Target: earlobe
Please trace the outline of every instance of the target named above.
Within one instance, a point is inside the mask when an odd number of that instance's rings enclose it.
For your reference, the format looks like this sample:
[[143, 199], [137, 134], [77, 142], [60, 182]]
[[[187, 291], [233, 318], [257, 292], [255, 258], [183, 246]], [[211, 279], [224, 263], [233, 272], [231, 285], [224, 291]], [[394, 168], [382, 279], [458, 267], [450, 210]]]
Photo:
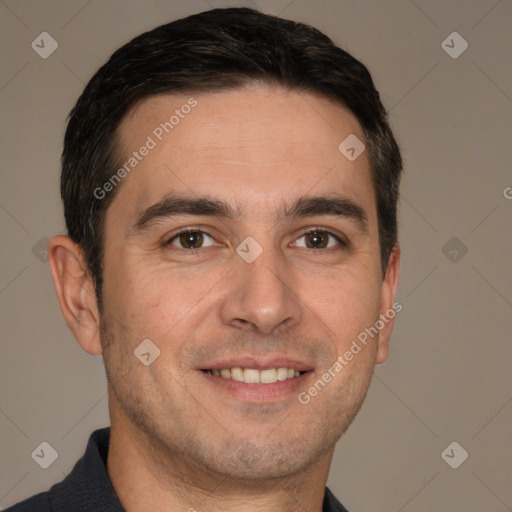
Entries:
[[383, 328], [380, 328], [377, 354], [376, 359], [376, 364], [381, 364], [387, 359], [389, 352], [389, 342], [393, 329], [395, 316], [401, 309], [401, 305], [397, 305], [395, 299], [399, 281], [400, 251], [399, 245], [395, 244], [389, 257], [386, 273], [382, 284], [380, 308], [380, 324]]
[[48, 244], [48, 257], [52, 278], [62, 313], [68, 326], [83, 350], [92, 355], [98, 355], [102, 353], [99, 332], [99, 314], [92, 279], [85, 270], [86, 266], [81, 249], [67, 235], [55, 235]]

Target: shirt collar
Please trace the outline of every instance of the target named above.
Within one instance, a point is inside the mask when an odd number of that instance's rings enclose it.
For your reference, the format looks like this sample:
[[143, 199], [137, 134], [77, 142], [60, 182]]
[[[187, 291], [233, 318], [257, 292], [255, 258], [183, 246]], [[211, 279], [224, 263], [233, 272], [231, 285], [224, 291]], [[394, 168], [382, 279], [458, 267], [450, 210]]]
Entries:
[[104, 512], [125, 512], [115, 492], [107, 472], [106, 467], [110, 436], [110, 427], [96, 430], [90, 435], [84, 456], [76, 463], [71, 472], [62, 482], [53, 486], [49, 492], [49, 497], [55, 512], [67, 512], [71, 509], [75, 512], [89, 512], [93, 511]]

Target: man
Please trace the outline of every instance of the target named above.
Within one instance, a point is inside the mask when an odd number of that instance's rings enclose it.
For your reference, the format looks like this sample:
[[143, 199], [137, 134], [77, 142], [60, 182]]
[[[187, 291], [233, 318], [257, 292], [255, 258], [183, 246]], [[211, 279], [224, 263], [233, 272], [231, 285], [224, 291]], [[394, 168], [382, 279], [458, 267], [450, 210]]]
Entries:
[[375, 365], [386, 360], [396, 307], [400, 252], [397, 240], [397, 205], [402, 159], [367, 68], [312, 27], [242, 8], [210, 10], [157, 28], [138, 37], [114, 53], [90, 81], [70, 115], [63, 150], [61, 188], [69, 236], [57, 235], [49, 243], [50, 267], [62, 312], [79, 345], [88, 353], [103, 355], [107, 376], [111, 427], [93, 432], [85, 454], [64, 482], [13, 507], [11, 512], [28, 511], [284, 511], [345, 511], [325, 486], [335, 444], [353, 420], [366, 396]]

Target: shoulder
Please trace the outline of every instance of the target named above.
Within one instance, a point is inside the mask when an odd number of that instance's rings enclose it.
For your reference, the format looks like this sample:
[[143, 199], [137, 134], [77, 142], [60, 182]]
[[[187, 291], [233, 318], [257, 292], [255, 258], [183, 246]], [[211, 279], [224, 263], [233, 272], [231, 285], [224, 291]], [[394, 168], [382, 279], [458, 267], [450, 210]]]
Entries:
[[6, 509], [4, 512], [54, 512], [50, 502], [48, 492], [42, 492], [26, 499]]
[[108, 452], [110, 427], [106, 427], [95, 431], [90, 435], [85, 453], [75, 464], [71, 472], [60, 482], [56, 483], [48, 490], [34, 495], [8, 508], [5, 512], [64, 512], [70, 510], [77, 512], [105, 510], [114, 510], [122, 512], [122, 508], [109, 481], [105, 466]]

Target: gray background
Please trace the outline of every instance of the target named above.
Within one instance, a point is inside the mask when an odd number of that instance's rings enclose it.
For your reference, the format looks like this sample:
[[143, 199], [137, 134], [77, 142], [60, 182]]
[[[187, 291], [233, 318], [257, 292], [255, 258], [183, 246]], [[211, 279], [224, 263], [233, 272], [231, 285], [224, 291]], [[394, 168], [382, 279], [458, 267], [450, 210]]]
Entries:
[[[366, 403], [353, 425], [338, 444], [328, 484], [351, 512], [512, 511], [512, 347], [510, 331], [512, 307], [511, 238], [512, 201], [511, 142], [512, 86], [510, 60], [512, 45], [512, 4], [511, 0], [317, 1], [286, 0], [243, 2], [213, 1], [73, 1], [3, 0], [0, 5], [1, 68], [0, 72], [1, 136], [0, 227], [1, 231], [0, 320], [2, 326], [0, 428], [1, 440], [0, 505], [4, 508], [61, 480], [81, 455], [92, 430], [109, 424], [105, 380], [101, 357], [83, 353], [62, 319], [44, 253], [45, 239], [65, 230], [58, 188], [59, 162], [66, 116], [91, 76], [113, 51], [139, 33], [176, 18], [216, 6], [245, 5], [315, 25], [370, 67], [406, 159], [400, 213], [400, 237], [403, 254], [398, 300], [404, 305], [397, 318], [389, 360], [377, 369]], [[46, 471], [36, 464], [30, 454], [45, 440], [60, 454]], [[470, 454], [461, 466], [453, 470], [440, 455], [455, 440]], [[30, 45], [45, 30], [58, 42], [58, 50], [43, 60]], [[454, 60], [440, 45], [455, 30], [468, 42], [468, 49]], [[445, 42], [459, 51], [461, 41]], [[456, 449], [450, 459], [457, 461], [461, 450]]]

